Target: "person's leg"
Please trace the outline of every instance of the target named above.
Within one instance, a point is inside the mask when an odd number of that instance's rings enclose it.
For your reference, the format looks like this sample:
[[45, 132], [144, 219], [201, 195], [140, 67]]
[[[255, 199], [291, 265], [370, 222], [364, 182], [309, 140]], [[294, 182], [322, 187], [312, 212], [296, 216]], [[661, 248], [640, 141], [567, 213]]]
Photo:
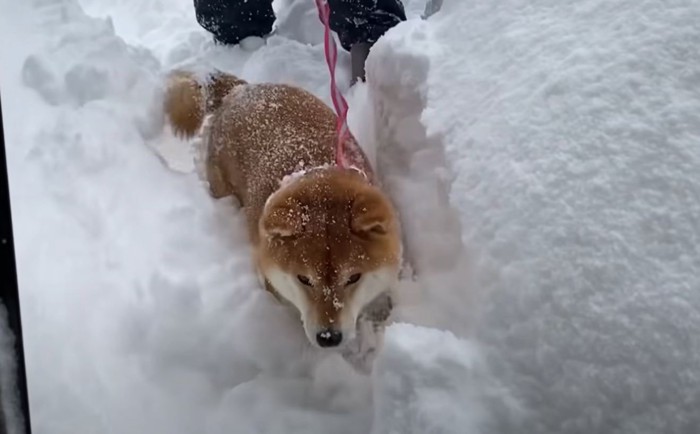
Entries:
[[385, 32], [402, 21], [406, 20], [405, 10], [400, 0], [329, 0], [329, 5], [331, 9], [331, 29], [337, 33], [343, 48], [351, 52], [353, 82], [358, 79], [364, 79], [364, 63], [371, 47]]
[[383, 35], [386, 31], [400, 22], [406, 20], [405, 12], [401, 0], [328, 0], [331, 11], [331, 28], [338, 34], [341, 44], [349, 52], [354, 44], [361, 43], [367, 43], [371, 45]]
[[272, 7], [272, 0], [194, 0], [194, 4], [197, 21], [201, 26], [212, 34], [217, 42], [225, 44], [237, 44], [242, 40], [251, 36], [263, 37], [271, 32], [275, 20], [275, 16]]

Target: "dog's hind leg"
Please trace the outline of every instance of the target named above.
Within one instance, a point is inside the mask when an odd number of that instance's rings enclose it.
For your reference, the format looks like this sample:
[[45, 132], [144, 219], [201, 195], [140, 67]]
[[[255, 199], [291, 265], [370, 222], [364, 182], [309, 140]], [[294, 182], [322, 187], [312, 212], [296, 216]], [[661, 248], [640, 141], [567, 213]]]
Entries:
[[211, 138], [211, 126], [212, 116], [208, 116], [205, 120], [200, 134], [194, 145], [195, 155], [194, 157], [196, 169], [199, 177], [204, 183], [208, 184], [210, 195], [215, 199], [219, 199], [234, 195], [240, 201], [241, 199], [232, 185], [220, 163], [216, 149], [212, 147]]
[[209, 186], [210, 194], [216, 199], [224, 198], [233, 194], [233, 190], [230, 184], [226, 180], [219, 165], [218, 166], [212, 158], [207, 161], [206, 173]]
[[209, 186], [210, 193], [213, 198], [218, 199], [224, 198], [230, 196], [234, 196], [237, 201], [239, 206], [243, 207], [245, 204], [235, 184], [235, 180], [230, 175], [224, 166], [223, 168], [215, 156], [209, 155], [206, 161], [206, 176]]

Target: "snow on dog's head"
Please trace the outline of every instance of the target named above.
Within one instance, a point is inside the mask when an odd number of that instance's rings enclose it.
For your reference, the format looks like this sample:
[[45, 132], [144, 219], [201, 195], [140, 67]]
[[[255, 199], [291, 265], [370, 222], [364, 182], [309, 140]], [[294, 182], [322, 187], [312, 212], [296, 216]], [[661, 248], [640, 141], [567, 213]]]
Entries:
[[331, 168], [307, 173], [287, 185], [269, 199], [259, 225], [261, 243], [258, 247], [258, 260], [262, 273], [277, 294], [292, 304], [300, 311], [307, 337], [313, 345], [325, 348], [341, 346], [354, 338], [357, 318], [364, 307], [397, 284], [400, 261], [400, 244], [399, 225], [392, 205], [379, 189], [369, 184], [362, 175], [354, 170], [344, 170]]

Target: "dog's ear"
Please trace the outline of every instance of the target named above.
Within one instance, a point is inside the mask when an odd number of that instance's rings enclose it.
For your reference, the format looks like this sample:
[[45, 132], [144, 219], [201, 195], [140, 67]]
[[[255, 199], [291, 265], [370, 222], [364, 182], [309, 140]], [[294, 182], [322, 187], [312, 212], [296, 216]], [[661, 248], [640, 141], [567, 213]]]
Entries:
[[304, 231], [304, 223], [308, 218], [305, 214], [305, 207], [295, 201], [288, 199], [281, 203], [271, 206], [265, 213], [262, 218], [260, 227], [264, 235], [268, 237], [288, 237], [300, 234]]
[[351, 209], [351, 230], [355, 233], [359, 235], [369, 236], [374, 235], [386, 235], [390, 230], [393, 218], [393, 211], [388, 203], [378, 192], [368, 191], [360, 194], [354, 199]]

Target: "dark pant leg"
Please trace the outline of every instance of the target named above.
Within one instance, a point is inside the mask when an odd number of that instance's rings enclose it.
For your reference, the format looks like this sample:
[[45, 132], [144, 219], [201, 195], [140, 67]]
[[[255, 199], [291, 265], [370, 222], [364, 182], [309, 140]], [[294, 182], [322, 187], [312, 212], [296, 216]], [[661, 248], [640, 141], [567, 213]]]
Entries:
[[342, 47], [349, 51], [354, 44], [361, 43], [367, 43], [371, 45], [375, 42], [388, 30], [402, 21], [406, 20], [405, 10], [400, 0], [328, 0], [331, 10], [331, 28], [338, 34]]
[[275, 20], [275, 16], [272, 7], [272, 0], [194, 0], [194, 4], [197, 21], [202, 27], [214, 35], [215, 41], [226, 44], [237, 44], [243, 39], [250, 36], [264, 36], [270, 33]]

